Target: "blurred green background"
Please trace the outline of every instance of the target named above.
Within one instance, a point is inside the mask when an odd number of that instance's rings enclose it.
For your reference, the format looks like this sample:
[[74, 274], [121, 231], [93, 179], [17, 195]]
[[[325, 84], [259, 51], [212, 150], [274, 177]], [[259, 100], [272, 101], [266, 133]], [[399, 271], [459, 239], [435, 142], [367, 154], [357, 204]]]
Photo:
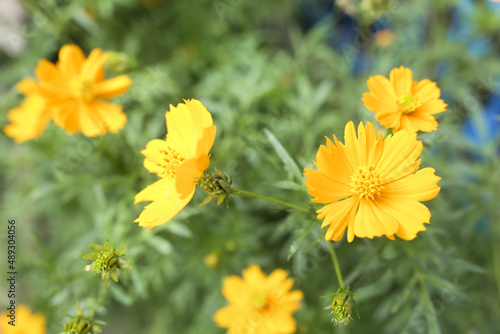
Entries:
[[[102, 286], [99, 278], [82, 270], [89, 244], [109, 241], [117, 247], [128, 246], [126, 259], [134, 269], [119, 274], [120, 282], [110, 286], [110, 295], [95, 317], [106, 322], [103, 333], [226, 333], [211, 320], [215, 311], [227, 304], [220, 291], [224, 276], [237, 275], [250, 264], [259, 264], [267, 274], [276, 268], [287, 269], [305, 295], [301, 309], [295, 313], [299, 333], [493, 333], [498, 330], [500, 274], [499, 152], [500, 76], [500, 6], [488, 1], [429, 0], [297, 1], [202, 0], [192, 1], [85, 0], [0, 1], [0, 125], [7, 124], [7, 112], [23, 100], [13, 85], [24, 77], [32, 76], [39, 59], [57, 60], [58, 49], [69, 42], [81, 46], [87, 56], [94, 47], [125, 54], [121, 62], [108, 66], [108, 77], [126, 73], [134, 80], [131, 90], [115, 101], [123, 105], [129, 121], [121, 132], [96, 138], [67, 134], [52, 123], [40, 139], [18, 145], [2, 133], [0, 143], [1, 269], [6, 272], [7, 220], [16, 219], [17, 229], [18, 301], [47, 316], [48, 333], [59, 333], [78, 303], [84, 311], [91, 308]], [[344, 240], [335, 244], [346, 283], [355, 291], [360, 316], [344, 328], [334, 328], [326, 309], [332, 300], [319, 297], [336, 292], [338, 285], [317, 218], [252, 199], [232, 198], [229, 208], [213, 205], [197, 208], [205, 195], [198, 189], [194, 199], [175, 219], [148, 232], [133, 223], [144, 205], [133, 205], [134, 195], [157, 178], [143, 167], [141, 151], [151, 139], [165, 137], [165, 110], [187, 98], [198, 98], [212, 114], [218, 133], [211, 154], [211, 171], [214, 166], [229, 174], [237, 187], [311, 206], [300, 170], [310, 166], [325, 135], [342, 137], [346, 122], [370, 121], [383, 130], [360, 100], [369, 75], [388, 75], [391, 69], [402, 65], [412, 68], [415, 80], [429, 79], [438, 83], [449, 110], [438, 116], [438, 131], [418, 136], [424, 143], [423, 166], [432, 166], [442, 178], [438, 198], [426, 203], [432, 212], [431, 224], [412, 241], [391, 241], [385, 238]], [[7, 295], [1, 292], [0, 306], [8, 305]], [[297, 168], [286, 158], [283, 149], [294, 159]], [[1, 279], [0, 288], [5, 292], [6, 280]]]

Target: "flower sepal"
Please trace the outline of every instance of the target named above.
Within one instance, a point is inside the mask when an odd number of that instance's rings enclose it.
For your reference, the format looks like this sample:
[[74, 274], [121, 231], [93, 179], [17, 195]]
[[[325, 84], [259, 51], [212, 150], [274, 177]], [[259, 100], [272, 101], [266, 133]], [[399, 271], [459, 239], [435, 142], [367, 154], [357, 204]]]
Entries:
[[225, 199], [227, 208], [229, 201], [229, 196], [231, 192], [231, 186], [232, 182], [231, 178], [225, 175], [224, 172], [214, 167], [215, 173], [210, 174], [206, 173], [201, 177], [197, 180], [197, 184], [208, 194], [203, 201], [199, 205], [200, 207], [205, 205], [209, 203], [214, 199], [216, 199], [217, 205], [220, 205]]

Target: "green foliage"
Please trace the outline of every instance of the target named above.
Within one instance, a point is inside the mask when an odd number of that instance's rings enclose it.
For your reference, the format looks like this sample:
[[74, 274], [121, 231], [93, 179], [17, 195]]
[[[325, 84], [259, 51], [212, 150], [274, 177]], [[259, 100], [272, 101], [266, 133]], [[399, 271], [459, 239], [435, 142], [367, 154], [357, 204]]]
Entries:
[[[460, 131], [463, 119], [469, 115], [477, 119], [487, 98], [496, 87], [491, 79], [500, 74], [496, 55], [500, 46], [494, 43], [492, 52], [473, 57], [464, 42], [447, 39], [449, 13], [455, 8], [456, 0], [400, 2], [399, 10], [389, 11], [396, 40], [388, 47], [379, 47], [371, 35], [358, 47], [353, 41], [337, 52], [329, 44], [334, 18], [329, 16], [309, 32], [301, 29], [297, 1], [282, 0], [266, 2], [217, 0], [165, 1], [157, 7], [136, 0], [25, 1], [27, 21], [16, 35], [26, 44], [19, 56], [0, 55], [0, 124], [7, 124], [6, 112], [22, 102], [13, 85], [25, 76], [32, 76], [39, 59], [56, 60], [60, 46], [75, 42], [87, 52], [96, 47], [126, 54], [125, 72], [134, 82], [129, 92], [115, 101], [123, 105], [129, 121], [121, 132], [96, 138], [67, 134], [52, 124], [38, 140], [16, 145], [10, 138], [0, 135], [1, 239], [6, 240], [6, 221], [15, 218], [18, 229], [19, 300], [47, 316], [50, 333], [60, 331], [77, 302], [86, 315], [96, 302], [102, 284], [99, 279], [82, 271], [89, 243], [127, 245], [125, 259], [133, 269], [120, 271], [119, 282], [110, 282], [110, 296], [97, 311], [104, 333], [224, 333], [211, 319], [216, 310], [227, 304], [220, 290], [224, 276], [237, 275], [249, 264], [259, 264], [267, 274], [278, 267], [288, 270], [306, 296], [296, 316], [299, 333], [442, 333], [461, 332], [493, 333], [499, 312], [500, 266], [499, 218], [500, 178], [498, 141], [479, 147], [466, 141]], [[355, 317], [344, 330], [333, 327], [326, 308], [332, 302], [319, 296], [334, 294], [338, 287], [319, 221], [311, 214], [296, 212], [256, 199], [232, 197], [229, 206], [199, 206], [205, 196], [199, 187], [192, 202], [169, 222], [148, 232], [134, 224], [144, 205], [133, 205], [135, 194], [157, 179], [143, 167], [141, 151], [151, 139], [165, 137], [165, 110], [187, 98], [198, 98], [212, 114], [218, 132], [211, 153], [211, 168], [216, 167], [232, 178], [234, 187], [285, 199], [315, 210], [303, 183], [302, 168], [311, 167], [319, 145], [334, 134], [341, 138], [348, 120], [378, 123], [360, 100], [369, 75], [388, 75], [391, 68], [402, 65], [412, 68], [416, 80], [428, 78], [438, 83], [449, 109], [438, 117], [439, 127], [435, 133], [419, 134], [425, 145], [423, 165], [435, 167], [442, 189], [436, 200], [426, 203], [432, 212], [431, 225], [414, 240], [358, 239], [349, 244], [344, 240], [335, 245], [346, 283], [356, 295], [360, 318]], [[498, 19], [477, 2], [470, 16], [480, 23], [479, 32], [498, 41]], [[360, 53], [371, 56], [371, 72], [352, 75], [353, 57]], [[445, 73], [438, 76], [437, 65], [445, 64]]]

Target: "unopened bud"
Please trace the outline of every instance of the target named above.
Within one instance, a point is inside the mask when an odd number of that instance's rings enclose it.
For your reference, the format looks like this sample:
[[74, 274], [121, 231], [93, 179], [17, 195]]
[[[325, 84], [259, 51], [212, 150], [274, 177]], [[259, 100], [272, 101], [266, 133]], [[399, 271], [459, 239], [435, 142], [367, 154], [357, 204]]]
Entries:
[[111, 249], [110, 243], [106, 242], [104, 245], [92, 244], [88, 246], [97, 251], [95, 252], [89, 253], [83, 256], [84, 259], [92, 261], [92, 263], [84, 267], [84, 271], [91, 271], [102, 275], [102, 282], [106, 283], [110, 276], [116, 283], [118, 280], [117, 269], [131, 269], [131, 266], [127, 262], [119, 258], [124, 255], [124, 253], [127, 247], [125, 246], [118, 249]]

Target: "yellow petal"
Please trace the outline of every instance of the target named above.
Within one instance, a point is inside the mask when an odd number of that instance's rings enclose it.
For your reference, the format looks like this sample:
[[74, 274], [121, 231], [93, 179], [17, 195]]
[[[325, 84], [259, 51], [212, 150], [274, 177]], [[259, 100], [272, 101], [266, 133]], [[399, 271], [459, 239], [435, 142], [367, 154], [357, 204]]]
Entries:
[[84, 62], [82, 68], [82, 72], [86, 77], [95, 81], [102, 79], [103, 73], [103, 67], [109, 56], [109, 53], [104, 53], [99, 49], [93, 49], [89, 55], [89, 56]]
[[318, 219], [326, 218], [325, 219], [321, 227], [330, 226], [327, 231], [325, 238], [327, 240], [332, 240], [337, 241], [341, 239], [347, 226], [353, 226], [354, 219], [359, 205], [359, 199], [353, 196], [347, 199], [329, 204], [318, 210]]
[[227, 306], [222, 308], [217, 311], [214, 315], [213, 319], [219, 327], [226, 328], [230, 327], [232, 325], [237, 321], [239, 321], [237, 319], [241, 317], [241, 312], [237, 307], [230, 305]]
[[122, 75], [117, 77], [98, 82], [95, 86], [95, 93], [96, 97], [106, 99], [115, 97], [120, 95], [124, 93], [129, 89], [132, 82], [127, 75]]
[[402, 66], [399, 68], [394, 68], [390, 73], [390, 81], [394, 88], [397, 97], [402, 97], [400, 96], [408, 95], [412, 93], [413, 75], [411, 70]]
[[50, 120], [50, 114], [46, 108], [44, 100], [42, 98], [35, 95], [28, 95], [20, 107], [10, 110], [7, 117], [11, 123], [5, 126], [3, 130], [6, 135], [14, 139], [16, 143], [21, 143], [31, 139], [39, 138], [45, 130]]
[[93, 109], [100, 117], [102, 124], [107, 128], [109, 132], [116, 133], [123, 128], [128, 119], [122, 110], [122, 106], [106, 102], [96, 101], [92, 101], [91, 105]]
[[418, 232], [426, 229], [424, 225], [425, 223], [429, 223], [431, 215], [427, 207], [423, 204], [419, 202], [410, 200], [397, 200], [392, 198], [390, 199], [381, 198], [378, 203], [382, 209], [396, 219], [399, 225], [396, 235], [405, 240], [411, 240], [415, 238]]
[[38, 85], [34, 79], [30, 78], [26, 78], [17, 83], [16, 88], [19, 92], [25, 95], [30, 95], [37, 94], [37, 96], [40, 92], [40, 88], [38, 86]]
[[414, 173], [418, 168], [420, 164], [420, 159], [417, 160], [421, 153], [423, 148], [422, 142], [416, 140], [416, 134], [410, 134], [406, 131], [400, 131], [392, 135], [387, 136], [384, 141], [384, 148], [377, 167], [378, 167], [385, 183], [388, 183]]
[[234, 276], [225, 277], [223, 285], [222, 292], [224, 296], [230, 303], [239, 304], [243, 303], [245, 299], [243, 295], [246, 291], [247, 287], [244, 281], [240, 277], [232, 275]]
[[333, 174], [326, 174], [321, 171], [315, 171], [310, 169], [306, 169], [304, 174], [307, 180], [305, 182], [309, 192], [313, 197], [315, 197], [312, 201], [316, 203], [329, 203], [337, 201], [348, 197], [352, 195], [351, 188], [348, 183], [340, 183], [332, 179], [327, 176]]
[[85, 56], [79, 46], [73, 45], [64, 45], [60, 50], [58, 59], [57, 67], [70, 78], [80, 74], [82, 69], [83, 64], [85, 60]]
[[[172, 142], [175, 147], [183, 147], [189, 159], [190, 158], [202, 154], [207, 156], [212, 146], [215, 135], [215, 131], [211, 115], [203, 105], [198, 100], [186, 100], [186, 103], [180, 103], [175, 107], [171, 105], [170, 110], [166, 113], [167, 131], [168, 129], [167, 141]], [[212, 128], [213, 130], [206, 131], [207, 128]], [[209, 137], [205, 138], [208, 133]], [[213, 137], [209, 135], [213, 133]]]
[[[135, 199], [135, 203], [152, 200], [153, 202], [145, 207], [142, 213], [135, 221], [139, 223], [139, 225], [147, 228], [148, 230], [154, 227], [165, 223], [171, 219], [187, 205], [194, 195], [195, 187], [193, 187], [192, 192], [188, 194], [178, 194], [175, 188], [175, 179], [164, 178], [147, 187], [136, 195]], [[183, 200], [180, 196], [184, 196]]]
[[399, 225], [395, 218], [388, 214], [378, 206], [378, 197], [374, 200], [363, 198], [360, 202], [359, 209], [354, 224], [354, 234], [358, 237], [364, 238], [364, 237], [372, 239], [373, 237], [385, 235], [390, 237], [395, 234], [398, 230]]
[[403, 200], [425, 201], [433, 199], [439, 192], [441, 188], [436, 184], [441, 178], [435, 175], [435, 170], [432, 168], [425, 168], [416, 172], [416, 173], [400, 179], [391, 183], [385, 185], [385, 188], [382, 192], [381, 196], [386, 199]]

